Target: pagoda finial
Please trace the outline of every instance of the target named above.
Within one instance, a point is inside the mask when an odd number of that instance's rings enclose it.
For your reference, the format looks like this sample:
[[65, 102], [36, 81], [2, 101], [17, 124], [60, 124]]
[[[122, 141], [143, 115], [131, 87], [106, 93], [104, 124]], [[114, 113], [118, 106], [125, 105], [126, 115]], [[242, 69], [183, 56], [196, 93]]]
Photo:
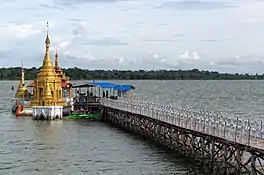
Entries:
[[20, 83], [17, 90], [15, 97], [20, 98], [27, 98], [28, 96], [28, 91], [26, 85], [25, 87], [24, 72], [23, 66], [23, 62], [22, 60], [21, 71], [21, 76]]
[[25, 85], [24, 78], [24, 72], [23, 65], [23, 61], [22, 59], [21, 70], [21, 83], [23, 87]]
[[47, 27], [46, 25], [47, 29], [47, 34], [45, 42], [46, 47], [46, 51], [45, 56], [44, 58], [42, 67], [53, 67], [52, 64], [52, 62], [49, 51], [50, 43], [49, 35], [48, 33], [49, 25], [47, 20]]
[[47, 20], [46, 31], [47, 34], [45, 42], [46, 46], [46, 53], [49, 49], [50, 43], [49, 35], [48, 31], [49, 33], [49, 25]]
[[56, 47], [55, 60], [55, 67], [58, 68], [59, 67], [58, 58], [58, 46]]
[[47, 35], [48, 33], [48, 29], [49, 25], [47, 20], [47, 26], [46, 24], [47, 30]]

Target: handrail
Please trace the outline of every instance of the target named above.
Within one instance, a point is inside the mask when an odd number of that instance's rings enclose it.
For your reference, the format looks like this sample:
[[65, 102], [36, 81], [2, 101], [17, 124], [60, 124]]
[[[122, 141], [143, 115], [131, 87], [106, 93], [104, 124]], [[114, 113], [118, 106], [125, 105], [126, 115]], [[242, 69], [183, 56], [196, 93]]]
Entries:
[[219, 137], [234, 142], [258, 148], [263, 148], [264, 142], [264, 130], [262, 121], [250, 121], [249, 119], [241, 118], [235, 118], [224, 116], [218, 114], [212, 113], [207, 113], [201, 110], [192, 110], [188, 108], [185, 108], [178, 106], [163, 105], [149, 101], [145, 101], [130, 99], [121, 99], [115, 100], [103, 98], [101, 102], [104, 106], [139, 114], [158, 120], [177, 126], [199, 132], [209, 134], [213, 136]]

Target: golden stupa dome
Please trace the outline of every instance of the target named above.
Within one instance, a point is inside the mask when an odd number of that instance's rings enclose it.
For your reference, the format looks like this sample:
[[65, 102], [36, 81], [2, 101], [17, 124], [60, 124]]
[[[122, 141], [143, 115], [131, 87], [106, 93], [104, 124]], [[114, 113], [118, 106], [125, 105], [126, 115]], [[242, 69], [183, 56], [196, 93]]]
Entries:
[[23, 64], [22, 62], [21, 75], [21, 79], [17, 90], [15, 96], [17, 98], [28, 98], [29, 94], [28, 90], [25, 84], [24, 77], [24, 73]]

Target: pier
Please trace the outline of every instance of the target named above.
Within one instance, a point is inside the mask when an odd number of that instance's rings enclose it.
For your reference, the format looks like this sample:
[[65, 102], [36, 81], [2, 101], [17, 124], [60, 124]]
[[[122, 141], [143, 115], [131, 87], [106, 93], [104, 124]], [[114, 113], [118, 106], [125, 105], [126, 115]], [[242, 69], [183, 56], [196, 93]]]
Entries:
[[184, 108], [158, 104], [152, 102], [129, 99], [118, 99], [118, 100], [103, 98], [101, 101], [103, 108], [102, 120], [113, 124], [128, 131], [139, 134], [155, 141], [161, 145], [179, 154], [189, 157], [198, 162], [205, 167], [209, 167], [213, 174], [248, 174], [253, 175], [264, 174], [264, 130], [262, 121], [251, 121], [248, 119], [226, 117], [216, 114], [209, 114], [202, 111], [195, 111]]

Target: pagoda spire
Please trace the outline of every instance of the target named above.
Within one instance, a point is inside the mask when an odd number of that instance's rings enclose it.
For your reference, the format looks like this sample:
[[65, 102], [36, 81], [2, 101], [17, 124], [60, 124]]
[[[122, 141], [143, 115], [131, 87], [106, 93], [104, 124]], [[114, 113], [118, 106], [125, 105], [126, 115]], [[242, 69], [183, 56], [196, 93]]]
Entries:
[[47, 33], [45, 42], [46, 48], [45, 56], [43, 60], [43, 64], [34, 82], [34, 87], [33, 98], [30, 103], [30, 106], [40, 106], [38, 105], [46, 106], [50, 106], [52, 101], [54, 106], [66, 106], [65, 101], [62, 96], [62, 84], [61, 86], [62, 81], [58, 76], [53, 66], [52, 61], [50, 54], [49, 47], [50, 49], [49, 27], [48, 22], [47, 23]]
[[21, 77], [20, 81], [15, 97], [18, 98], [27, 98], [28, 96], [28, 91], [26, 85], [25, 87], [24, 72], [23, 66], [23, 62], [22, 60], [21, 71]]
[[58, 54], [58, 47], [56, 47], [55, 60], [55, 68], [58, 68], [59, 67]]
[[25, 85], [24, 74], [23, 64], [23, 60], [22, 59], [21, 70], [21, 85], [24, 86]]
[[59, 60], [58, 51], [58, 47], [56, 47], [55, 60], [55, 64], [54, 68], [56, 73], [57, 73], [58, 77], [61, 78], [62, 81], [68, 81], [69, 80], [69, 76], [68, 78], [63, 72], [59, 65]]
[[50, 55], [49, 49], [50, 47], [50, 42], [48, 30], [49, 30], [49, 25], [47, 20], [46, 33], [47, 33], [45, 42], [46, 48], [45, 56], [43, 62], [42, 68], [44, 68], [53, 67], [52, 62]]

